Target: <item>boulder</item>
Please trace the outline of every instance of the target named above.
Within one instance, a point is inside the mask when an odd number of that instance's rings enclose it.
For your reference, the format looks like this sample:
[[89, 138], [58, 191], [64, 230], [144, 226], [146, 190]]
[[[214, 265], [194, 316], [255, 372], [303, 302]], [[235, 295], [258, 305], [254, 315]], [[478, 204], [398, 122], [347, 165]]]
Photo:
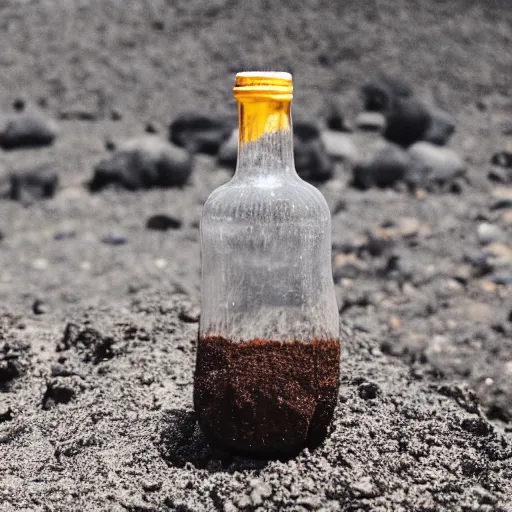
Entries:
[[26, 204], [41, 199], [45, 199], [53, 197], [57, 189], [59, 181], [57, 173], [55, 172], [52, 164], [47, 163], [24, 170], [15, 171], [10, 174], [9, 179], [10, 186], [9, 191], [9, 195], [10, 199], [22, 202]]
[[119, 146], [110, 157], [102, 160], [95, 166], [93, 178], [89, 183], [90, 191], [97, 191], [109, 185], [114, 184], [130, 190], [135, 190], [156, 187], [176, 187], [183, 186], [187, 181], [192, 169], [191, 156], [187, 151], [163, 140], [156, 136], [148, 135], [129, 140]]
[[420, 141], [411, 146], [408, 151], [411, 158], [411, 165], [406, 180], [408, 184], [417, 187], [427, 187], [433, 185], [438, 185], [442, 186], [452, 182], [457, 178], [464, 175], [466, 171], [466, 165], [460, 156], [452, 149], [438, 146], [428, 142]]
[[412, 88], [402, 78], [386, 75], [382, 75], [375, 78], [363, 86], [362, 92], [365, 110], [369, 111], [382, 112], [387, 112], [398, 98], [407, 98], [413, 95]]
[[406, 98], [396, 98], [395, 101], [385, 113], [386, 121], [386, 127], [384, 131], [384, 135], [386, 139], [403, 147], [407, 147], [417, 141], [421, 140], [423, 136], [429, 128], [430, 119], [430, 115], [427, 107], [414, 97], [408, 97]]
[[393, 144], [388, 144], [379, 150], [371, 160], [358, 163], [353, 169], [353, 176], [352, 185], [357, 188], [365, 190], [374, 186], [383, 188], [390, 187], [403, 180], [408, 172], [410, 165], [410, 156], [405, 150], [398, 146]]
[[237, 127], [237, 120], [236, 116], [198, 113], [194, 112], [185, 112], [180, 115], [171, 123], [170, 128], [169, 140], [174, 144], [180, 147], [185, 148], [191, 153], [202, 153], [212, 155], [216, 155], [223, 142], [231, 135], [233, 130]]
[[51, 145], [57, 136], [57, 124], [52, 120], [37, 112], [22, 112], [8, 114], [0, 116], [0, 147], [7, 150], [36, 147]]

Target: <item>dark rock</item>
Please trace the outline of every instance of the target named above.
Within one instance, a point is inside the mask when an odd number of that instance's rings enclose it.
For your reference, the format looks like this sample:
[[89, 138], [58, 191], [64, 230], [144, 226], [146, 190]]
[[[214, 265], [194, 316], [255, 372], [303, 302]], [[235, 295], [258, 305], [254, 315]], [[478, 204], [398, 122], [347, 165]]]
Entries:
[[103, 160], [97, 164], [94, 170], [94, 175], [89, 185], [90, 191], [98, 191], [107, 186], [114, 184], [130, 190], [135, 190], [154, 187], [170, 187], [183, 186], [187, 181], [192, 170], [191, 157], [186, 151], [162, 140], [155, 136], [149, 135], [127, 141], [118, 148], [111, 157]]
[[507, 183], [512, 182], [512, 171], [505, 168], [498, 167], [494, 167], [488, 172], [487, 176], [489, 180], [498, 183]]
[[34, 314], [39, 315], [45, 314], [49, 312], [49, 308], [48, 304], [43, 301], [44, 300], [36, 299], [32, 305], [32, 309]]
[[58, 232], [54, 234], [54, 240], [58, 241], [76, 238], [77, 234], [76, 231], [72, 230], [70, 231], [64, 231]]
[[512, 196], [511, 198], [507, 198], [496, 201], [491, 207], [490, 209], [492, 210], [505, 209], [512, 208]]
[[182, 223], [181, 219], [180, 219], [163, 214], [157, 214], [152, 216], [147, 220], [146, 224], [146, 228], [153, 230], [165, 231], [171, 229], [178, 229], [181, 227]]
[[108, 151], [114, 151], [116, 148], [116, 144], [113, 140], [109, 139], [108, 139], [106, 140], [105, 141], [105, 149]]
[[494, 271], [494, 267], [490, 260], [490, 255], [483, 253], [466, 253], [463, 257], [463, 262], [470, 264], [473, 268], [473, 270], [475, 277], [481, 277], [490, 273]]
[[326, 152], [325, 147], [320, 135], [320, 131], [316, 123], [305, 120], [294, 121], [293, 134], [294, 132], [294, 151], [295, 167], [300, 177], [308, 181], [315, 182], [324, 182], [332, 177], [334, 169], [334, 165], [332, 160]]
[[106, 359], [110, 359], [119, 353], [119, 350], [116, 346], [116, 340], [109, 336], [105, 336], [93, 328], [87, 327], [82, 328], [75, 324], [67, 323], [62, 340], [57, 345], [57, 351], [60, 352], [73, 348], [80, 354], [85, 362], [92, 362], [96, 364]]
[[67, 404], [77, 395], [76, 391], [68, 379], [63, 379], [55, 378], [47, 383], [45, 392], [43, 396], [41, 405], [42, 405], [43, 410], [49, 410], [59, 404]]
[[402, 256], [397, 254], [394, 254], [389, 257], [385, 266], [381, 273], [385, 278], [395, 280], [402, 283], [411, 279], [413, 272], [412, 264]]
[[437, 145], [445, 145], [455, 130], [455, 119], [450, 114], [443, 110], [435, 107], [431, 107], [428, 109], [429, 119], [427, 127], [421, 139]]
[[21, 112], [25, 110], [25, 106], [26, 106], [25, 100], [21, 98], [16, 98], [18, 99], [15, 99], [12, 105], [14, 110], [17, 112]]
[[185, 112], [178, 116], [170, 125], [170, 131], [169, 140], [176, 145], [180, 147], [185, 148], [191, 153], [202, 153], [212, 155], [216, 155], [221, 145], [230, 135], [237, 126], [237, 120], [236, 116], [224, 115], [206, 115], [202, 113], [190, 112]]
[[0, 391], [8, 387], [13, 380], [23, 375], [27, 366], [27, 361], [26, 354], [28, 349], [28, 345], [17, 341], [2, 341], [0, 338]]
[[501, 273], [491, 277], [490, 280], [494, 283], [498, 285], [500, 285], [507, 286], [512, 285], [512, 272], [507, 272], [509, 273]]
[[480, 436], [486, 436], [490, 435], [493, 431], [492, 425], [483, 418], [467, 418], [462, 421], [461, 425], [462, 429], [475, 435]]
[[362, 91], [365, 110], [369, 111], [384, 112], [388, 111], [398, 98], [407, 98], [412, 96], [412, 88], [405, 81], [400, 78], [386, 75], [380, 75], [362, 87]]
[[0, 424], [4, 422], [10, 421], [14, 418], [13, 412], [11, 408], [7, 406], [0, 405]]
[[157, 134], [158, 132], [158, 130], [154, 123], [150, 122], [148, 122], [145, 127], [145, 132], [149, 134]]
[[51, 376], [54, 377], [66, 377], [76, 375], [75, 371], [70, 370], [64, 366], [60, 363], [56, 363], [58, 364], [53, 364], [51, 367]]
[[430, 119], [428, 110], [420, 101], [413, 97], [406, 98], [397, 98], [389, 110], [385, 112], [386, 122], [386, 127], [384, 131], [385, 138], [403, 147], [407, 147], [421, 139], [429, 127]]
[[348, 125], [347, 126], [346, 120], [339, 106], [335, 104], [332, 104], [328, 106], [328, 111], [326, 119], [326, 123], [329, 130], [341, 132], [350, 132], [352, 131]]
[[10, 186], [9, 197], [13, 200], [19, 201], [25, 203], [32, 203], [34, 200], [50, 198], [54, 196], [58, 186], [59, 181], [58, 177], [51, 164], [45, 164], [23, 171], [16, 171], [10, 174]]
[[429, 142], [421, 141], [411, 146], [408, 151], [411, 158], [411, 163], [407, 174], [406, 181], [409, 185], [417, 187], [442, 186], [451, 183], [457, 178], [465, 175], [466, 170], [466, 166], [464, 162], [456, 152], [449, 148], [440, 147]]
[[122, 245], [126, 244], [128, 240], [127, 239], [124, 235], [113, 233], [105, 235], [101, 239], [102, 243], [104, 243], [108, 245]]
[[358, 388], [358, 392], [360, 397], [365, 400], [369, 400], [374, 399], [380, 394], [380, 390], [379, 386], [375, 383], [371, 382], [366, 382], [361, 384]]
[[21, 148], [35, 147], [44, 146], [52, 144], [57, 135], [57, 126], [55, 122], [38, 113], [30, 112], [23, 112], [0, 117], [0, 146], [5, 150], [11, 150]]
[[235, 170], [238, 156], [238, 152], [239, 134], [238, 129], [234, 129], [231, 134], [222, 144], [219, 149], [217, 156], [217, 162], [221, 165], [230, 169]]
[[365, 190], [374, 186], [383, 187], [389, 187], [404, 179], [410, 167], [410, 155], [397, 145], [388, 144], [378, 152], [370, 162], [363, 162], [354, 166], [352, 185], [357, 188]]
[[491, 163], [500, 167], [508, 168], [512, 168], [512, 151], [504, 150], [494, 154], [491, 159]]
[[117, 109], [112, 109], [110, 114], [111, 120], [116, 121], [118, 121], [122, 119], [122, 113]]

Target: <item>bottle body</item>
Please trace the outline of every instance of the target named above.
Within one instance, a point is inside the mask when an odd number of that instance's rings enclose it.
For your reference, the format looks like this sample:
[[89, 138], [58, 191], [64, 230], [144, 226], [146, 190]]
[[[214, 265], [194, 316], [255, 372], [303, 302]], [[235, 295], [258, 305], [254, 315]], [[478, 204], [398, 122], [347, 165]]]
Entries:
[[[232, 180], [212, 193], [204, 206], [201, 223], [202, 271], [201, 291], [202, 301], [194, 390], [194, 403], [200, 424], [208, 436], [228, 448], [255, 453], [289, 453], [308, 445], [316, 445], [323, 439], [334, 410], [339, 382], [339, 320], [331, 269], [331, 236], [330, 213], [324, 198], [318, 190], [300, 179], [294, 170], [291, 126], [286, 124], [275, 131], [260, 130], [255, 140], [241, 140], [238, 167]], [[271, 111], [283, 110], [288, 117], [287, 106], [272, 104]], [[241, 111], [241, 135], [243, 139], [243, 121], [250, 122]]]

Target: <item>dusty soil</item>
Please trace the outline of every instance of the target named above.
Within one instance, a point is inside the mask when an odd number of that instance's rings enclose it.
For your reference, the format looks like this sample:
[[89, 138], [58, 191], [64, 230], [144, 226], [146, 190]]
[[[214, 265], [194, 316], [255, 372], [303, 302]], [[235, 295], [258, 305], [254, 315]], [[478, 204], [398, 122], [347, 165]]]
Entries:
[[[286, 2], [279, 6], [265, 2], [134, 1], [56, 2], [44, 0], [0, 3], [0, 110], [9, 112], [18, 98], [59, 120], [60, 134], [53, 147], [0, 153], [0, 174], [49, 161], [59, 173], [61, 186], [55, 198], [25, 207], [14, 201], [0, 200], [0, 352], [5, 380], [0, 383], [0, 511], [320, 510], [512, 511], [512, 289], [475, 272], [464, 256], [481, 252], [476, 230], [483, 221], [499, 225], [505, 234], [503, 257], [510, 257], [511, 223], [504, 210], [490, 210], [501, 192], [487, 177], [491, 155], [505, 146], [512, 130], [511, 59], [512, 13], [507, 1], [393, 2]], [[206, 445], [192, 411], [192, 382], [197, 336], [199, 268], [198, 219], [208, 193], [231, 176], [209, 157], [197, 156], [191, 181], [184, 189], [130, 193], [111, 189], [92, 196], [83, 185], [91, 177], [93, 165], [106, 154], [105, 142], [142, 134], [148, 121], [165, 137], [170, 120], [183, 109], [233, 110], [231, 91], [235, 71], [253, 68], [292, 70], [295, 78], [295, 112], [322, 119], [331, 99], [339, 103], [350, 121], [361, 108], [359, 87], [380, 70], [408, 79], [420, 97], [456, 115], [457, 131], [450, 143], [468, 162], [468, 178], [459, 193], [411, 194], [398, 190], [357, 191], [349, 187], [349, 169], [338, 164], [335, 178], [320, 187], [333, 211], [333, 262], [345, 269], [336, 280], [343, 327], [341, 389], [330, 436], [322, 446], [289, 460], [257, 460], [230, 456]], [[368, 251], [346, 253], [344, 247], [358, 245], [369, 231], [387, 237], [394, 246], [375, 257]], [[145, 219], [158, 212], [182, 218], [183, 228], [162, 233], [145, 230]], [[123, 235], [128, 243], [115, 246], [101, 243], [102, 236]], [[389, 269], [392, 253], [400, 264]]]

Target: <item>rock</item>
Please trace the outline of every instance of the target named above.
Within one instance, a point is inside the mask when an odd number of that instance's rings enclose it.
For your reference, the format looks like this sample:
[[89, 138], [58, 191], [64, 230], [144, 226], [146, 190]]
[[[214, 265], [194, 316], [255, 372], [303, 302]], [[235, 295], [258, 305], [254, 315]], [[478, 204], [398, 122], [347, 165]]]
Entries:
[[180, 147], [185, 148], [191, 153], [202, 153], [216, 156], [222, 143], [230, 136], [232, 132], [237, 126], [237, 121], [236, 116], [198, 113], [194, 112], [184, 112], [173, 121], [170, 126], [170, 131], [169, 140], [176, 145]]
[[75, 388], [79, 387], [78, 380], [72, 383], [71, 379], [57, 377], [46, 383], [46, 389], [41, 402], [43, 410], [48, 410], [53, 408], [59, 404], [67, 404], [76, 396], [77, 392]]
[[466, 166], [464, 162], [456, 152], [451, 149], [437, 146], [429, 142], [422, 141], [416, 143], [409, 148], [408, 152], [411, 158], [411, 164], [406, 178], [407, 184], [417, 187], [426, 187], [430, 185], [444, 185], [452, 182], [459, 177], [465, 175], [466, 170]]
[[399, 98], [407, 98], [413, 95], [412, 89], [406, 82], [400, 78], [387, 75], [382, 75], [375, 78], [363, 86], [362, 91], [365, 110], [370, 111], [383, 112], [388, 111], [394, 102]]
[[403, 180], [408, 172], [410, 165], [410, 157], [408, 153], [398, 146], [392, 144], [388, 144], [376, 153], [373, 159], [369, 162], [363, 162], [356, 165], [353, 169], [353, 176], [352, 185], [357, 188], [365, 190], [374, 186], [383, 188], [392, 186], [398, 182]]
[[33, 112], [23, 112], [14, 114], [0, 116], [0, 146], [5, 150], [9, 150], [42, 146], [51, 145], [56, 138], [58, 129], [56, 123], [39, 113]]
[[355, 123], [358, 129], [368, 131], [376, 131], [380, 132], [384, 131], [386, 125], [386, 121], [385, 116], [378, 112], [361, 112], [356, 118]]
[[455, 119], [450, 114], [443, 110], [435, 107], [431, 107], [428, 110], [429, 118], [428, 125], [421, 139], [437, 145], [445, 145], [455, 130]]
[[13, 200], [19, 201], [25, 203], [32, 203], [34, 200], [50, 198], [54, 196], [58, 186], [59, 181], [58, 177], [51, 164], [44, 164], [25, 170], [15, 171], [10, 174], [10, 184], [9, 197]]
[[126, 244], [128, 240], [127, 239], [124, 235], [115, 233], [111, 233], [106, 235], [101, 238], [101, 242], [108, 245], [122, 245]]
[[183, 186], [187, 181], [192, 169], [191, 156], [183, 149], [168, 143], [156, 136], [147, 135], [130, 140], [119, 146], [112, 156], [99, 162], [95, 167], [93, 177], [89, 184], [89, 189], [94, 192], [100, 190], [109, 185], [114, 184], [130, 190], [135, 190], [154, 187], [176, 187]]
[[326, 123], [329, 130], [340, 132], [352, 132], [351, 128], [346, 124], [346, 120], [339, 106], [335, 104], [329, 104], [328, 109]]
[[3, 404], [0, 404], [0, 424], [4, 422], [11, 421], [14, 417], [12, 409], [8, 406]]
[[23, 375], [27, 366], [27, 357], [28, 345], [17, 341], [5, 341], [0, 338], [0, 392], [6, 389], [13, 380]]
[[494, 154], [491, 159], [491, 163], [500, 167], [508, 168], [512, 168], [512, 150], [507, 149]]
[[489, 223], [482, 223], [478, 226], [477, 231], [478, 241], [483, 245], [488, 245], [495, 242], [499, 242], [504, 240], [505, 235], [499, 226], [494, 225]]
[[181, 219], [180, 219], [163, 214], [157, 214], [152, 216], [147, 220], [146, 224], [146, 228], [151, 230], [155, 230], [164, 231], [171, 229], [178, 229], [181, 227], [182, 223]]
[[326, 152], [325, 147], [320, 135], [320, 131], [316, 123], [306, 120], [299, 120], [294, 123], [293, 134], [294, 132], [294, 157], [296, 170], [300, 177], [308, 181], [317, 182], [322, 182], [331, 178], [333, 173], [334, 167], [333, 162]]
[[505, 209], [512, 208], [512, 198], [505, 198], [497, 201], [489, 208], [492, 210]]
[[386, 122], [386, 128], [383, 133], [386, 139], [403, 147], [407, 147], [421, 139], [429, 127], [430, 119], [428, 110], [420, 101], [413, 97], [397, 98], [390, 108], [385, 112]]
[[22, 98], [18, 98], [14, 100], [12, 105], [13, 109], [17, 112], [21, 112], [25, 110], [26, 103], [24, 99]]
[[511, 272], [505, 273], [500, 273], [490, 278], [493, 283], [498, 285], [507, 286], [512, 285], [512, 270]]
[[358, 386], [358, 393], [361, 398], [365, 400], [369, 400], [374, 399], [381, 393], [379, 386], [375, 383], [371, 382], [365, 382]]
[[498, 167], [494, 167], [488, 172], [487, 176], [489, 180], [498, 183], [502, 183], [506, 184], [512, 181], [512, 171], [504, 168]]
[[235, 171], [238, 156], [238, 152], [239, 134], [238, 129], [234, 129], [231, 134], [222, 144], [219, 149], [217, 156], [217, 162], [221, 165], [229, 168]]
[[357, 148], [351, 137], [347, 134], [331, 130], [324, 130], [321, 134], [321, 138], [326, 152], [328, 156], [335, 160], [345, 161], [354, 164], [359, 160], [359, 153]]
[[48, 304], [43, 301], [44, 300], [36, 299], [32, 305], [32, 309], [33, 313], [37, 315], [41, 315], [49, 312], [49, 308]]

